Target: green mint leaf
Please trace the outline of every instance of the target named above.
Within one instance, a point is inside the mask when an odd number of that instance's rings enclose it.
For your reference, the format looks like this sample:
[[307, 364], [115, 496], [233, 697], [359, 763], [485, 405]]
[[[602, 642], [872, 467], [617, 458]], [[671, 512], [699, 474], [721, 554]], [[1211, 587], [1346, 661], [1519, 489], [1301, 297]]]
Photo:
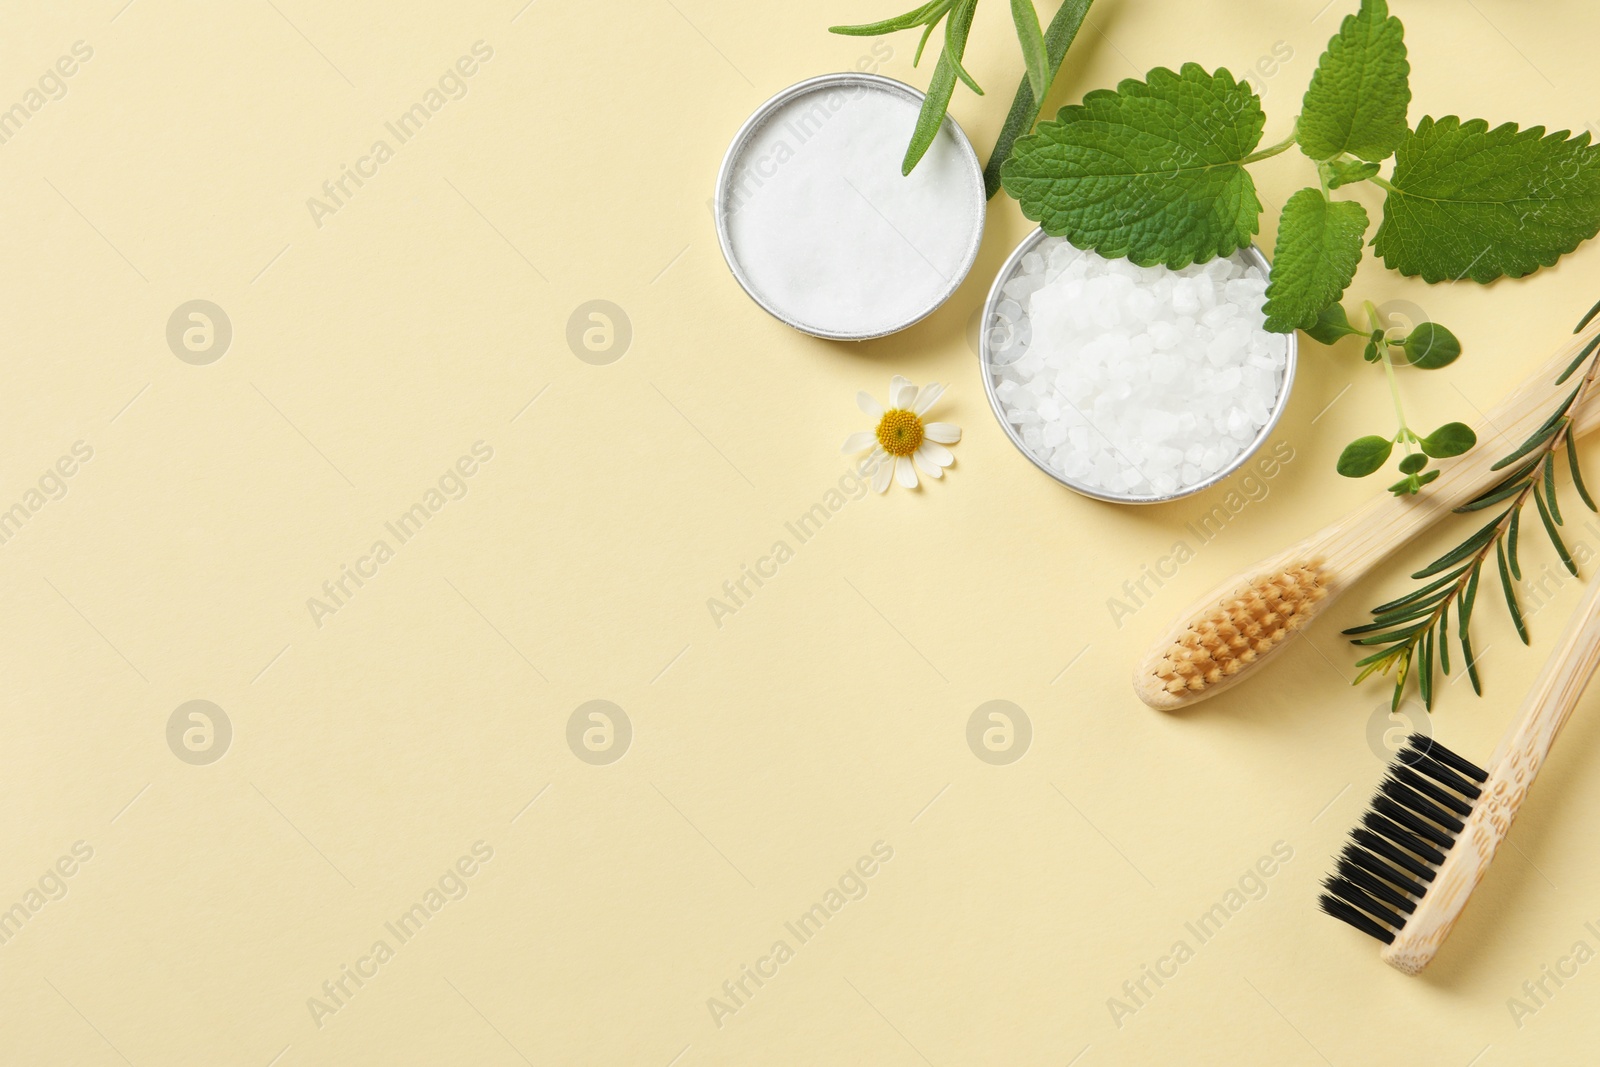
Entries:
[[1313, 159], [1326, 160], [1347, 152], [1373, 163], [1392, 155], [1407, 133], [1406, 114], [1411, 95], [1408, 84], [1409, 68], [1400, 20], [1389, 15], [1385, 0], [1363, 0], [1357, 14], [1347, 16], [1320, 59], [1305, 95], [1296, 135], [1302, 150]]
[[1447, 458], [1463, 454], [1477, 444], [1476, 433], [1468, 426], [1459, 422], [1452, 422], [1443, 425], [1420, 440], [1420, 446], [1425, 454], [1434, 458]]
[[1345, 477], [1358, 478], [1367, 476], [1377, 471], [1387, 462], [1394, 443], [1388, 439], [1374, 435], [1357, 438], [1345, 447], [1336, 464], [1337, 473]]
[[1380, 171], [1379, 163], [1350, 160], [1332, 160], [1320, 164], [1330, 190], [1344, 185], [1353, 184], [1370, 179]]
[[1409, 365], [1422, 369], [1436, 369], [1452, 363], [1461, 353], [1460, 342], [1451, 331], [1439, 324], [1430, 321], [1421, 323], [1413, 329], [1404, 341], [1404, 349]]
[[1433, 283], [1467, 277], [1484, 284], [1504, 275], [1517, 278], [1549, 265], [1600, 231], [1600, 148], [1590, 147], [1587, 133], [1572, 138], [1564, 131], [1545, 136], [1543, 126], [1520, 130], [1510, 123], [1491, 129], [1484, 120], [1466, 121], [1450, 115], [1436, 121], [1426, 116], [1399, 147], [1381, 222], [1372, 245], [1388, 267]]
[[1046, 232], [1110, 258], [1125, 257], [1143, 266], [1162, 264], [1174, 269], [1231, 253], [1248, 243], [1257, 231], [1262, 206], [1253, 182], [1241, 164], [1259, 142], [1265, 119], [1257, 96], [1223, 68], [1211, 74], [1196, 64], [1186, 64], [1179, 73], [1156, 67], [1144, 81], [1124, 80], [1116, 90], [1095, 90], [1019, 141], [1001, 171], [1005, 190], [1018, 200], [1024, 215], [1040, 223]]
[[1337, 302], [1325, 308], [1318, 314], [1316, 322], [1304, 331], [1311, 337], [1322, 344], [1331, 346], [1346, 336], [1362, 332], [1351, 326], [1344, 310]]
[[1011, 0], [1012, 13], [1023, 55], [1028, 79], [1036, 99], [1042, 99], [1048, 87], [1052, 72], [1038, 16], [1032, 0]]
[[1266, 330], [1282, 333], [1314, 327], [1322, 310], [1338, 301], [1352, 279], [1361, 257], [1368, 217], [1362, 205], [1353, 201], [1329, 201], [1318, 188], [1305, 188], [1290, 196], [1281, 213], [1264, 309]]
[[1429, 456], [1425, 453], [1413, 453], [1406, 456], [1401, 460], [1398, 466], [1402, 473], [1410, 475], [1420, 472], [1428, 463]]

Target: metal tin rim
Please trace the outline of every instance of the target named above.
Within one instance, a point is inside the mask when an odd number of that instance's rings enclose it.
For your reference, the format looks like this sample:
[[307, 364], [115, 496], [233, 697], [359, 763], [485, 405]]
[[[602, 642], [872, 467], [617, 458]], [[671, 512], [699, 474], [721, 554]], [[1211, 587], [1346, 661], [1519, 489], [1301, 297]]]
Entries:
[[946, 115], [944, 125], [954, 138], [977, 190], [974, 215], [977, 222], [964, 258], [948, 285], [928, 307], [911, 317], [886, 328], [861, 332], [831, 331], [796, 321], [759, 294], [736, 257], [728, 230], [728, 194], [735, 162], [753, 134], [759, 130], [776, 110], [796, 98], [823, 89], [845, 85], [861, 85], [902, 95], [920, 106], [925, 95], [913, 87], [891, 78], [863, 72], [839, 72], [806, 79], [778, 92], [758, 107], [738, 130], [724, 155], [716, 181], [714, 212], [718, 240], [724, 259], [735, 279], [755, 303], [781, 322], [809, 335], [835, 340], [869, 340], [898, 332], [922, 320], [945, 303], [962, 284], [976, 260], [982, 241], [986, 215], [982, 168], [968, 138], [953, 117]]
[[[1180, 500], [1212, 488], [1237, 471], [1259, 451], [1277, 425], [1286, 409], [1294, 380], [1297, 362], [1297, 335], [1288, 334], [1284, 379], [1267, 421], [1251, 441], [1234, 460], [1201, 482], [1170, 494], [1147, 496], [1114, 495], [1097, 488], [1076, 484], [1038, 458], [1023, 442], [1019, 432], [1007, 420], [996, 392], [991, 368], [992, 350], [990, 322], [994, 319], [999, 302], [1004, 299], [1003, 288], [1017, 270], [1022, 258], [1047, 236], [1040, 227], [1023, 239], [1001, 267], [989, 291], [980, 320], [979, 355], [984, 388], [992, 411], [1011, 442], [1030, 462], [1060, 484], [1082, 495], [1107, 502], [1126, 504], [1157, 504]], [[1253, 243], [1238, 250], [1244, 257], [1264, 271], [1270, 272], [1270, 263]]]

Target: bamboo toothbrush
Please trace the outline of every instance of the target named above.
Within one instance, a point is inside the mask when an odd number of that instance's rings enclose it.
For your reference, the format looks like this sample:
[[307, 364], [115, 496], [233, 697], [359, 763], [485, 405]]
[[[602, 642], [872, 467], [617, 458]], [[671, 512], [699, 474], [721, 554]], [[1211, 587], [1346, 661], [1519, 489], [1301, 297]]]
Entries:
[[1416, 975], [1434, 958], [1502, 842], [1559, 732], [1600, 662], [1600, 580], [1591, 579], [1588, 591], [1485, 770], [1422, 735], [1415, 735], [1396, 757], [1361, 827], [1355, 829], [1320, 902], [1323, 910], [1385, 943], [1381, 959], [1407, 974]]
[[[1504, 450], [1491, 442], [1520, 444], [1542, 423], [1561, 394], [1553, 383], [1586, 343], [1600, 335], [1598, 318], [1489, 413], [1478, 429], [1479, 447], [1448, 465], [1422, 496], [1398, 497], [1386, 493], [1285, 550], [1224, 581], [1190, 606], [1150, 649], [1134, 670], [1133, 686], [1140, 699], [1157, 710], [1175, 710], [1215, 695], [1248, 678], [1288, 644], [1288, 638], [1327, 609], [1344, 590], [1361, 580], [1392, 553], [1458, 506], [1469, 501], [1504, 475], [1490, 469]], [[1583, 434], [1600, 426], [1600, 404], [1579, 403], [1571, 432]]]

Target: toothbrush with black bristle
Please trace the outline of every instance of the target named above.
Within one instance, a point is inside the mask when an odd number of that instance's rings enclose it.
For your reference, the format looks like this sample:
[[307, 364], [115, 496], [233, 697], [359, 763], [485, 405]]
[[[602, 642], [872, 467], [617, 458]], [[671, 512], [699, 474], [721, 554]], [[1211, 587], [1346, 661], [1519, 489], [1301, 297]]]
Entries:
[[1425, 735], [1415, 734], [1395, 757], [1371, 807], [1344, 850], [1320, 900], [1322, 910], [1384, 943], [1379, 958], [1408, 975], [1418, 975], [1437, 954], [1508, 831], [1551, 747], [1600, 662], [1600, 580], [1591, 580], [1585, 596], [1485, 770]]

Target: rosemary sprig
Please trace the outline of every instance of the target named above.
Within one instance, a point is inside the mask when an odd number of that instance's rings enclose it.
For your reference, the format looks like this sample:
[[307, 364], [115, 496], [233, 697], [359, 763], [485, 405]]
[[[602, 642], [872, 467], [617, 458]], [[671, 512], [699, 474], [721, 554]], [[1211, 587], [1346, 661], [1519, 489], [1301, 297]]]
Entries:
[[[1391, 707], [1398, 708], [1408, 680], [1414, 675], [1424, 706], [1432, 710], [1435, 660], [1446, 676], [1451, 670], [1448, 643], [1449, 612], [1453, 604], [1456, 610], [1456, 635], [1463, 665], [1476, 693], [1483, 692], [1470, 639], [1469, 626], [1484, 564], [1492, 555], [1513, 625], [1525, 645], [1530, 639], [1513, 583], [1522, 579], [1518, 555], [1521, 510], [1531, 496], [1544, 529], [1567, 570], [1576, 577], [1579, 571], [1558, 529], [1564, 523], [1554, 486], [1558, 455], [1564, 454], [1579, 498], [1592, 511], [1598, 510], [1582, 479], [1572, 427], [1575, 409], [1588, 397], [1600, 371], [1600, 335], [1589, 341], [1555, 382], [1563, 385], [1587, 362], [1584, 376], [1552, 413], [1518, 448], [1497, 462], [1492, 469], [1511, 472], [1455, 512], [1472, 513], [1504, 505], [1495, 518], [1445, 554], [1412, 575], [1413, 579], [1432, 579], [1422, 587], [1372, 609], [1372, 621], [1344, 631], [1355, 645], [1377, 649], [1357, 662], [1357, 684], [1375, 672], [1395, 674]], [[1598, 302], [1574, 328], [1578, 334], [1600, 313]]]
[[[913, 57], [913, 67], [919, 63], [925, 46], [941, 20], [945, 23], [944, 42], [901, 169], [909, 175], [932, 144], [941, 127], [958, 80], [980, 96], [985, 93], [961, 64], [977, 0], [931, 0], [901, 15], [870, 24], [829, 27], [831, 33], [855, 36], [877, 36], [920, 27], [923, 31]], [[1044, 99], [1093, 0], [1065, 0], [1047, 28], [1042, 28], [1033, 0], [1010, 0], [1011, 12], [1023, 56], [1025, 72], [985, 171], [986, 195], [992, 198], [1000, 187], [999, 167], [1009, 156], [1016, 139], [1032, 131]]]

